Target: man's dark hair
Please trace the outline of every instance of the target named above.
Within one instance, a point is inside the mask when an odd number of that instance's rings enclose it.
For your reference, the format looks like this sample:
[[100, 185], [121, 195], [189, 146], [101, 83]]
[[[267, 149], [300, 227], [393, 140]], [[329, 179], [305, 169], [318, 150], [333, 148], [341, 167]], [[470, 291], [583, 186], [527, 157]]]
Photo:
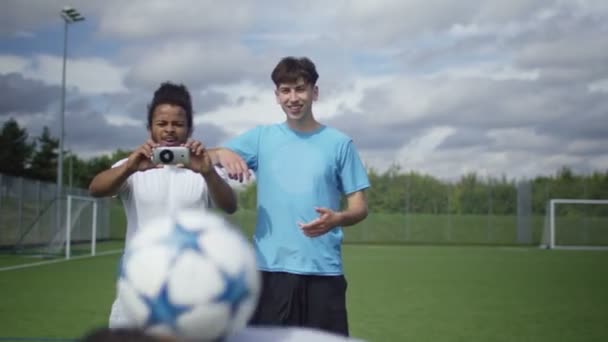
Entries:
[[315, 64], [307, 57], [298, 57], [289, 56], [281, 59], [272, 72], [271, 78], [277, 87], [281, 84], [286, 83], [295, 83], [301, 78], [307, 83], [313, 86], [316, 84], [319, 76], [316, 70]]
[[192, 112], [192, 104], [190, 94], [187, 88], [182, 84], [176, 84], [169, 82], [163, 82], [155, 92], [152, 102], [148, 106], [148, 128], [152, 127], [152, 119], [153, 113], [156, 107], [162, 104], [169, 104], [182, 107], [186, 114], [188, 128], [192, 128], [193, 123]]

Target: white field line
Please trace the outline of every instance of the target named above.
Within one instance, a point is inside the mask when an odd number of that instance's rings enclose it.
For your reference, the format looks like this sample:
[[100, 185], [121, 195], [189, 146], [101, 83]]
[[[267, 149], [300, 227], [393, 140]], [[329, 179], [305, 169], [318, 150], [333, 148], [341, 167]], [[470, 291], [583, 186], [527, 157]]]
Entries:
[[4, 271], [8, 271], [20, 269], [46, 265], [64, 262], [75, 260], [93, 258], [98, 256], [102, 256], [121, 253], [124, 250], [121, 249], [117, 250], [113, 250], [95, 253], [97, 254], [95, 256], [89, 255], [73, 257], [69, 259], [60, 259], [40, 262], [24, 264], [12, 266], [4, 267], [0, 268], [0, 272]]

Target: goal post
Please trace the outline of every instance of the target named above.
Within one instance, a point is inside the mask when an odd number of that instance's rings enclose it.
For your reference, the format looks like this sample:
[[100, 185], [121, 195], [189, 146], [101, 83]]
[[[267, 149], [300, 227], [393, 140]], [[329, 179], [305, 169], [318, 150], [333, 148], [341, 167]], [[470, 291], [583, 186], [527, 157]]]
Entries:
[[91, 255], [95, 257], [96, 251], [97, 229], [97, 222], [98, 204], [96, 198], [83, 196], [69, 195], [67, 197], [66, 219], [65, 232], [65, 258], [70, 259], [71, 255], [72, 231], [74, 227], [74, 222], [80, 215], [82, 208], [73, 212], [73, 204], [74, 200], [90, 202], [92, 206], [91, 233], [90, 237], [91, 249]]
[[[541, 239], [541, 247], [551, 249], [608, 250], [608, 206], [595, 210], [589, 214], [585, 214], [585, 210], [579, 207], [584, 206], [608, 205], [608, 199], [551, 199], [548, 203], [544, 230]], [[566, 205], [575, 205], [579, 208], [560, 212], [559, 207]], [[581, 224], [581, 219], [588, 224]]]
[[17, 207], [4, 208], [0, 214], [0, 224], [5, 222], [5, 230], [0, 232], [2, 244], [0, 251], [11, 251], [16, 254], [21, 254], [36, 258], [70, 258], [76, 255], [95, 254], [100, 247], [100, 242], [111, 240], [110, 218], [111, 201], [107, 198], [95, 198], [88, 196], [88, 191], [84, 189], [70, 188], [68, 193], [60, 198], [55, 197], [55, 188], [50, 186], [43, 187], [35, 183], [33, 199], [30, 191], [25, 191], [10, 202], [19, 203]]

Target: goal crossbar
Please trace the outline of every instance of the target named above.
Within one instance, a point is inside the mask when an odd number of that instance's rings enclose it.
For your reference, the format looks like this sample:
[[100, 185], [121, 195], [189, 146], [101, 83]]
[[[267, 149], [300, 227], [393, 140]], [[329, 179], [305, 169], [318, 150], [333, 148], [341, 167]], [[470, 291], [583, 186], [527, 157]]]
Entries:
[[561, 199], [551, 199], [549, 203], [549, 243], [547, 247], [550, 249], [560, 248], [561, 249], [577, 249], [600, 250], [608, 250], [608, 246], [557, 246], [555, 242], [555, 204], [608, 204], [608, 199]]

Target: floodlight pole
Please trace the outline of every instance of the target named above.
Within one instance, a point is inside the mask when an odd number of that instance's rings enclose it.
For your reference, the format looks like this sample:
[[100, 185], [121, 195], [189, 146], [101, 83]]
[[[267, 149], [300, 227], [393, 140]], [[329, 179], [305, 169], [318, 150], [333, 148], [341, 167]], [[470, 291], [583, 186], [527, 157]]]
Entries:
[[64, 21], [64, 37], [63, 56], [62, 79], [59, 122], [59, 142], [57, 164], [57, 176], [56, 181], [57, 185], [56, 192], [56, 206], [57, 210], [56, 215], [57, 232], [60, 229], [62, 220], [62, 210], [61, 201], [63, 193], [63, 164], [64, 158], [63, 154], [64, 142], [64, 121], [65, 113], [66, 91], [66, 73], [68, 38], [68, 28], [69, 24], [81, 21], [85, 19], [78, 11], [70, 7], [65, 7], [60, 13], [60, 15]]

